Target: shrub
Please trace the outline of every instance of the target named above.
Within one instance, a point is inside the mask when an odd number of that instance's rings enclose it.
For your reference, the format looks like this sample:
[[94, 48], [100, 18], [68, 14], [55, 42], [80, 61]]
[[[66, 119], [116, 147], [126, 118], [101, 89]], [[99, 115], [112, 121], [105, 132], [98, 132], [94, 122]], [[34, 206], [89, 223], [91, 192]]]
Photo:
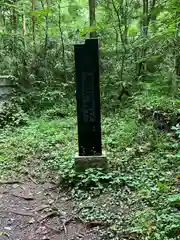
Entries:
[[15, 127], [27, 124], [27, 120], [28, 120], [27, 116], [23, 111], [19, 105], [9, 102], [3, 102], [1, 103], [0, 104], [0, 128], [7, 126]]

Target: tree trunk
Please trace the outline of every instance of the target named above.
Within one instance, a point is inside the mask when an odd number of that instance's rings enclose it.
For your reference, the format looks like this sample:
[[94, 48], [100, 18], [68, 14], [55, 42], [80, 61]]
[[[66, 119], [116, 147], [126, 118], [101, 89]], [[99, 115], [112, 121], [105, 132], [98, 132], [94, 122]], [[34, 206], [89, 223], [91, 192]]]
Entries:
[[[112, 5], [114, 10], [117, 17], [118, 26], [120, 35], [121, 42], [123, 50], [121, 61], [121, 69], [119, 74], [120, 80], [121, 81], [123, 81], [123, 77], [125, 64], [126, 56], [127, 51], [126, 46], [128, 42], [127, 37], [128, 28], [127, 21], [127, 5], [124, 7], [122, 2], [119, 3], [119, 7], [116, 6], [115, 1], [116, 0], [112, 0]], [[122, 29], [122, 18], [123, 16], [124, 26], [124, 32]]]
[[[6, 25], [5, 10], [3, 7], [1, 9], [0, 7], [1, 12], [0, 13], [0, 19], [2, 19], [2, 27], [3, 25], [2, 30], [4, 34], [6, 29], [7, 29]], [[3, 34], [2, 39], [2, 43], [4, 47], [5, 45], [5, 39]]]
[[[18, 19], [17, 14], [14, 8], [13, 10], [13, 28], [16, 35], [17, 31], [17, 17]], [[14, 1], [14, 3], [15, 3], [15, 2]]]
[[[18, 22], [18, 18], [17, 14], [16, 9], [17, 8], [13, 7], [12, 15], [12, 19], [13, 33], [14, 37], [13, 44], [13, 51], [15, 56], [16, 54], [16, 49], [17, 35], [17, 30], [18, 26], [17, 28], [18, 25], [17, 20]], [[15, 7], [16, 1], [17, 0], [13, 0], [13, 3]]]
[[177, 28], [175, 49], [175, 71], [176, 77], [172, 79], [172, 90], [173, 98], [175, 98], [176, 100], [177, 97], [180, 85], [179, 86], [180, 80], [180, 52], [179, 54], [180, 48], [180, 24], [179, 20], [180, 16], [180, 12], [178, 10], [176, 13]]
[[151, 21], [153, 31], [155, 34], [157, 29], [156, 28], [156, 21], [157, 15], [154, 10], [155, 10], [156, 2], [156, 0], [152, 0], [150, 12], [148, 22], [149, 25], [150, 21]]
[[[156, 4], [156, 0], [152, 0], [151, 4], [149, 4], [149, 0], [143, 0], [143, 15], [141, 28], [142, 38], [145, 43], [148, 36], [148, 29], [150, 21], [154, 18], [154, 9]], [[141, 53], [141, 60], [139, 64], [138, 63], [137, 72], [137, 76], [140, 77], [143, 73], [143, 72], [145, 73], [147, 69], [146, 68], [146, 62], [145, 58], [146, 58], [147, 47], [145, 46], [143, 46]]]
[[[89, 15], [90, 27], [95, 27], [96, 25], [96, 19], [95, 12], [96, 4], [96, 0], [89, 0]], [[97, 35], [96, 31], [91, 31], [90, 34], [90, 38], [96, 38], [97, 36]]]
[[[180, 55], [176, 56], [176, 74], [179, 78], [180, 76]], [[180, 40], [179, 39], [179, 41], [180, 41]]]
[[[180, 53], [179, 55], [180, 47], [180, 23], [178, 20], [177, 26], [177, 30], [176, 45], [177, 50], [176, 61], [175, 69], [176, 71], [176, 76], [179, 77], [180, 77]], [[176, 18], [179, 19], [180, 17], [180, 12], [177, 12], [176, 14]]]
[[[47, 12], [45, 15], [45, 37], [44, 52], [45, 57], [46, 55], [47, 49], [48, 39], [48, 35], [49, 21], [49, 17]], [[44, 11], [45, 9], [45, 5], [43, 0], [41, 0], [41, 4]], [[49, 3], [48, 0], [46, 0], [46, 4], [47, 8], [49, 7]]]
[[66, 68], [67, 70], [66, 66], [65, 51], [64, 39], [61, 20], [62, 19], [61, 12], [61, 7], [60, 3], [61, 5], [61, 0], [60, 0], [58, 4], [59, 12], [59, 21], [58, 19], [59, 27], [60, 35], [62, 47], [62, 60], [63, 64], [64, 72], [65, 81], [67, 82], [67, 79]]
[[[36, 53], [36, 38], [35, 31], [36, 23], [36, 19], [34, 14], [32, 14], [32, 25], [33, 39], [34, 50]], [[36, 1], [37, 0], [32, 0], [32, 11], [34, 12], [35, 11]]]
[[24, 10], [24, 9], [23, 7], [22, 20], [22, 25], [23, 39], [24, 50], [26, 50], [26, 37], [25, 37], [27, 32], [26, 25], [26, 18]]

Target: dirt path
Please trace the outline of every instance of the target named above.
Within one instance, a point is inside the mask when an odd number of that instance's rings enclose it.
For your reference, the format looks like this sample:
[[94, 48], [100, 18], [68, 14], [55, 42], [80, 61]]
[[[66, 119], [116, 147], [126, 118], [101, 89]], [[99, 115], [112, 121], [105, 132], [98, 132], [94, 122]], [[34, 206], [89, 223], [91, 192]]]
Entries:
[[75, 213], [75, 208], [74, 204], [63, 191], [59, 193], [55, 185], [48, 183], [42, 184], [40, 185], [33, 182], [13, 183], [1, 183], [0, 184], [0, 240], [10, 239], [13, 240], [62, 240], [72, 240], [79, 239], [88, 240], [99, 239], [97, 235], [86, 228], [86, 224], [78, 217], [78, 213]]

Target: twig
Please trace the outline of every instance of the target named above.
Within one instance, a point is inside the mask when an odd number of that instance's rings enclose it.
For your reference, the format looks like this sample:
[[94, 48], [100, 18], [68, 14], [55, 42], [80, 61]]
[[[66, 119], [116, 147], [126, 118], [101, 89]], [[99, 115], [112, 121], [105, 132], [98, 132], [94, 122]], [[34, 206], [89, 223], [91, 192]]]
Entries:
[[8, 210], [8, 212], [13, 213], [17, 215], [26, 216], [34, 217], [34, 215], [30, 213], [18, 211], [18, 212], [14, 210]]
[[65, 220], [63, 224], [67, 225], [68, 224], [75, 219], [79, 219], [82, 223], [84, 223], [83, 219], [82, 219], [78, 216], [77, 215], [82, 209], [81, 207], [76, 213], [76, 214], [72, 216], [66, 220]]
[[31, 201], [35, 199], [34, 198], [30, 196], [23, 196], [16, 194], [13, 193], [12, 195], [16, 197], [21, 198], [25, 200]]
[[0, 181], [0, 184], [3, 184], [1, 185], [6, 184], [23, 184], [23, 183], [17, 180], [13, 180], [11, 181]]
[[33, 179], [29, 173], [28, 172], [28, 177], [31, 181], [37, 185], [39, 184]]
[[76, 219], [80, 220], [83, 224], [84, 223], [83, 219], [79, 217], [75, 216], [71, 216], [71, 217], [63, 222], [63, 225], [61, 229], [62, 232], [63, 228], [66, 235], [67, 231], [66, 225], [70, 223], [72, 221]]
[[30, 174], [28, 169], [25, 169], [25, 172], [24, 172], [29, 179], [34, 183], [37, 185], [39, 184], [32, 178], [31, 174]]
[[44, 226], [55, 232], [60, 233], [62, 231], [59, 229], [53, 228], [53, 227], [46, 224], [44, 224]]
[[61, 233], [64, 229], [64, 231], [66, 235], [67, 231], [66, 225], [69, 224], [73, 219], [74, 221], [74, 216], [71, 216], [70, 218], [64, 221], [63, 220], [62, 226], [59, 230]]
[[40, 222], [47, 218], [52, 217], [54, 217], [58, 215], [58, 211], [54, 211], [52, 212], [51, 212], [46, 215], [42, 217], [38, 220], [36, 221], [39, 222]]
[[84, 224], [84, 221], [81, 217], [77, 216], [79, 217], [74, 217], [79, 220], [80, 220], [80, 222]]
[[46, 204], [42, 205], [38, 207], [36, 207], [36, 208], [32, 210], [32, 212], [36, 212], [41, 211], [45, 209], [51, 207], [48, 205], [44, 205]]
[[65, 223], [63, 223], [63, 227], [65, 234], [67, 233], [67, 229]]
[[73, 216], [71, 216], [71, 217], [62, 223], [65, 225], [67, 225], [68, 224], [76, 218]]

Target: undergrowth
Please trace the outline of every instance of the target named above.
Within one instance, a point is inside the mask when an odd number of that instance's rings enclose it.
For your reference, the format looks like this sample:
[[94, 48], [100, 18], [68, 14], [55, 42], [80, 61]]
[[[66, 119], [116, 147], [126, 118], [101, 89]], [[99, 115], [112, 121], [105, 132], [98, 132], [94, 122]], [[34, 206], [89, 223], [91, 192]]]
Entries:
[[[140, 103], [147, 107], [160, 108], [165, 110], [170, 109], [173, 105], [172, 101], [166, 102], [158, 101], [158, 97], [150, 98], [150, 100], [143, 95], [131, 102], [128, 108], [120, 108], [106, 116], [102, 116], [102, 124], [103, 146], [109, 160], [109, 167], [106, 171], [99, 169], [89, 169], [84, 172], [79, 173], [74, 170], [74, 157], [77, 150], [77, 136], [76, 117], [58, 115], [60, 112], [59, 108], [45, 112], [42, 117], [27, 119], [27, 125], [15, 128], [4, 128], [0, 133], [0, 174], [1, 178], [11, 178], [15, 176], [19, 177], [28, 170], [32, 176], [36, 178], [40, 181], [47, 180], [47, 177], [57, 181], [62, 186], [70, 188], [71, 194], [76, 201], [82, 217], [86, 219], [103, 221], [107, 223], [107, 228], [101, 231], [102, 239], [163, 239], [178, 239], [180, 231], [179, 206], [180, 200], [179, 189], [180, 161], [179, 143], [180, 133], [178, 124], [174, 129], [173, 135], [156, 129], [152, 118], [142, 122], [139, 118]], [[57, 116], [54, 112], [58, 111]], [[54, 119], [51, 118], [55, 115]]]

